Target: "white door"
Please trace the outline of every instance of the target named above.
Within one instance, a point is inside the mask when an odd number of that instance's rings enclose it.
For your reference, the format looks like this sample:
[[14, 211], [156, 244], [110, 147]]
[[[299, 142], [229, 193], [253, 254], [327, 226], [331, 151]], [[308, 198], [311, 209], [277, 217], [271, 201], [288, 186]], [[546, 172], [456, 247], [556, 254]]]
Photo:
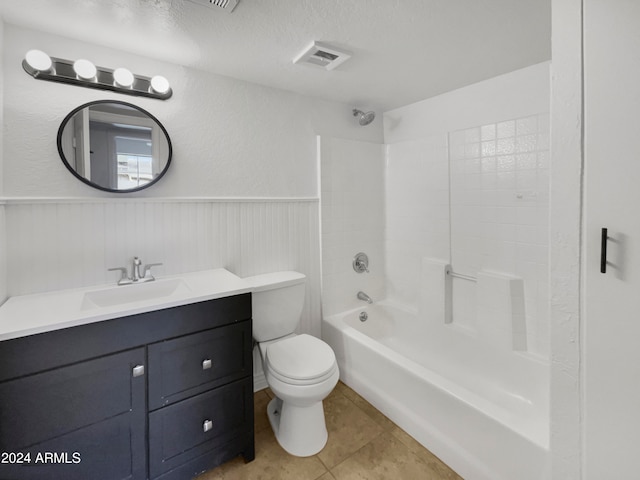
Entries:
[[[584, 422], [583, 478], [591, 480], [640, 478], [640, 0], [584, 0], [585, 160], [584, 261], [585, 287], [583, 324]], [[608, 262], [606, 273], [600, 273], [601, 230], [608, 227]]]

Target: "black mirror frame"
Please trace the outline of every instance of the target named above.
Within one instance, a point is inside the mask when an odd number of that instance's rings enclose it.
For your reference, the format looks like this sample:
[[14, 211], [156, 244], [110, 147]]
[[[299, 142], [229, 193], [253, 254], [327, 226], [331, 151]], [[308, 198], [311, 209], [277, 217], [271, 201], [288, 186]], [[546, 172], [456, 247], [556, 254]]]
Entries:
[[[172, 144], [167, 131], [161, 122], [153, 115], [139, 106], [126, 102], [118, 100], [98, 100], [83, 104], [71, 111], [63, 120], [58, 130], [57, 139], [57, 148], [60, 156], [66, 168], [78, 179], [84, 183], [94, 188], [104, 191], [114, 193], [130, 193], [139, 191], [147, 188], [158, 182], [166, 173], [172, 161]], [[142, 186], [134, 188], [121, 190], [104, 187], [92, 182], [76, 172], [66, 158], [62, 146], [62, 138], [64, 130], [69, 120], [77, 113], [83, 109], [93, 105], [112, 103], [124, 105], [135, 109], [145, 114], [158, 125], [165, 136], [168, 145], [168, 158], [165, 166], [158, 176], [150, 182]]]

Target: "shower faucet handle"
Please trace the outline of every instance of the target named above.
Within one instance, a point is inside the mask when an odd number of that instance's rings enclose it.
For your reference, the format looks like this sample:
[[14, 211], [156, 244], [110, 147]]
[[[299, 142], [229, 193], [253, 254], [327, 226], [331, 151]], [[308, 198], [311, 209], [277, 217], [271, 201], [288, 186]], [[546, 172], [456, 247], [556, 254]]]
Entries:
[[367, 255], [363, 252], [359, 252], [354, 258], [352, 264], [354, 270], [358, 273], [365, 273], [363, 272], [369, 273], [368, 264], [369, 266], [369, 260]]
[[356, 268], [358, 272], [358, 273], [367, 272], [365, 273], [370, 273], [365, 263], [361, 261], [357, 261], [356, 264]]

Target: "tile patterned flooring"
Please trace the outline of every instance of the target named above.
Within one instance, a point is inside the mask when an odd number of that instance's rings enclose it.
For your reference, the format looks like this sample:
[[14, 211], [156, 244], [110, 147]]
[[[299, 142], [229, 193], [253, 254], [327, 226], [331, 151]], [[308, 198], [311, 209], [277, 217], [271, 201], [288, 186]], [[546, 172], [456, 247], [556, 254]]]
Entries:
[[254, 461], [246, 464], [240, 456], [215, 469], [200, 475], [196, 480], [424, 480], [463, 480], [457, 474], [344, 383], [340, 382], [324, 402], [324, 406], [329, 439], [324, 449], [316, 455], [303, 458], [289, 455], [278, 444], [272, 432], [266, 412], [266, 407], [273, 394], [269, 389], [256, 392], [254, 397], [256, 457]]

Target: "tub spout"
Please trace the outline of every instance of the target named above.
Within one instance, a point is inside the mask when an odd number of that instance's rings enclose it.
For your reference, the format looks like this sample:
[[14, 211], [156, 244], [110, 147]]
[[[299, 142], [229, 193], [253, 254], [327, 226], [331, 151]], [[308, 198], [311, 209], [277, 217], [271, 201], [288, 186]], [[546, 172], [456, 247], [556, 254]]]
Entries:
[[357, 298], [366, 302], [369, 304], [372, 304], [373, 302], [371, 298], [365, 293], [361, 291], [360, 290], [357, 294]]

